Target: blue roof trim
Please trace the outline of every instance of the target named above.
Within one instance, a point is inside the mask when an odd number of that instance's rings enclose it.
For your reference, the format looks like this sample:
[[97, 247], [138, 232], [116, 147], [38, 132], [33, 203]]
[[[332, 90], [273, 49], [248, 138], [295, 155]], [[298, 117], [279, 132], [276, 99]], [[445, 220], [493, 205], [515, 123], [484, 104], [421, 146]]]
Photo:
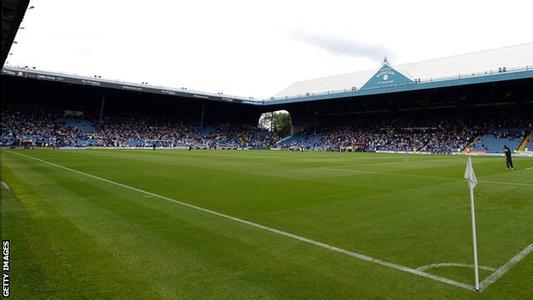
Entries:
[[244, 97], [228, 96], [218, 94], [155, 86], [151, 86], [103, 79], [96, 79], [80, 76], [55, 73], [45, 71], [21, 69], [14, 67], [9, 67], [3, 66], [1, 73], [3, 75], [41, 80], [62, 82], [66, 83], [107, 88], [136, 91], [155, 94], [161, 94], [173, 96], [178, 96], [186, 98], [201, 98], [209, 100], [264, 106], [332, 99], [338, 99], [361, 96], [393, 93], [459, 86], [494, 82], [525, 79], [533, 79], [533, 69], [530, 65], [524, 68], [500, 72], [489, 71], [482, 74], [478, 74], [464, 75], [438, 79], [414, 82], [409, 80], [408, 83], [385, 86], [366, 86], [358, 90], [347, 90], [316, 94], [312, 94], [307, 96], [277, 98], [269, 100], [256, 100], [252, 98], [246, 100]]
[[402, 85], [406, 84], [413, 83], [413, 81], [385, 63], [361, 88], [361, 89], [376, 88], [384, 88], [398, 85]]
[[458, 86], [485, 83], [513, 80], [533, 78], [533, 70], [525, 70], [522, 71], [495, 73], [480, 76], [450, 79], [446, 80], [416, 82], [411, 82], [406, 84], [383, 87], [361, 89], [356, 91], [350, 91], [316, 95], [298, 97], [282, 99], [268, 100], [264, 101], [264, 105], [276, 105], [290, 103], [325, 100], [330, 99], [338, 99], [351, 97], [373, 95], [411, 91]]

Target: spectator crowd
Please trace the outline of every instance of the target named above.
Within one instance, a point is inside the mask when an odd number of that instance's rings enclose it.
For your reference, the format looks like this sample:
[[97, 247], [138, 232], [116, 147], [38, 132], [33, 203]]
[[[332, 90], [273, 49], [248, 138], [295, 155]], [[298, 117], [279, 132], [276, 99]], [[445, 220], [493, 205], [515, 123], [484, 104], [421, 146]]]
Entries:
[[504, 112], [489, 113], [485, 112], [476, 114], [469, 113], [446, 112], [446, 113], [390, 115], [363, 115], [346, 119], [323, 120], [316, 126], [306, 130], [282, 142], [282, 147], [294, 150], [308, 151], [416, 151], [438, 153], [449, 153], [463, 151], [478, 135], [491, 134], [499, 138], [509, 137], [518, 138], [523, 137], [532, 129], [528, 127], [531, 116], [519, 114], [508, 114]]
[[80, 128], [69, 125], [69, 121], [57, 116], [48, 115], [39, 117], [21, 113], [12, 113], [2, 112], [2, 123], [1, 142], [2, 146], [45, 147], [83, 147], [87, 146], [126, 147], [182, 147], [205, 148], [267, 148], [273, 146], [278, 139], [273, 133], [253, 125], [241, 124], [208, 124], [204, 126], [186, 123], [161, 117], [143, 116], [125, 116], [105, 118], [101, 124], [94, 120], [86, 120], [93, 124], [92, 129]]
[[277, 143], [280, 139], [274, 133], [251, 124], [229, 123], [207, 124], [197, 124], [162, 116], [134, 115], [109, 116], [99, 122], [94, 119], [83, 120], [93, 126], [82, 127], [73, 125], [66, 119], [58, 116], [42, 114], [39, 116], [21, 113], [2, 112], [1, 146], [46, 147], [154, 147], [229, 148], [262, 148], [279, 147], [287, 149], [307, 151], [418, 151], [438, 153], [448, 153], [462, 151], [479, 135], [491, 134], [498, 138], [518, 138], [530, 133], [531, 116], [518, 114], [507, 114], [502, 112], [473, 114], [469, 113], [447, 113], [388, 115], [360, 115], [356, 117], [328, 119], [323, 119], [314, 126]]

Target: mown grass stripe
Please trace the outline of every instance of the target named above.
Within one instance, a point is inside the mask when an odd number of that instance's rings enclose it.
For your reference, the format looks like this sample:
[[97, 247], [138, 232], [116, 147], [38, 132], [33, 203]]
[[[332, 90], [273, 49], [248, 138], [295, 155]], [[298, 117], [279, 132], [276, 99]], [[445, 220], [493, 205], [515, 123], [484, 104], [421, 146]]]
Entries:
[[71, 172], [124, 188], [148, 195], [193, 209], [224, 218], [243, 224], [247, 225], [277, 234], [325, 249], [335, 252], [340, 253], [365, 261], [390, 268], [398, 270], [443, 283], [469, 290], [473, 290], [473, 286], [468, 284], [463, 283], [447, 278], [420, 271], [416, 269], [375, 258], [348, 250], [333, 246], [328, 244], [313, 240], [287, 232], [228, 215], [180, 201], [164, 196], [143, 190], [114, 181], [94, 175], [73, 169], [57, 164], [31, 156], [16, 152], [7, 151], [25, 158], [33, 160]]

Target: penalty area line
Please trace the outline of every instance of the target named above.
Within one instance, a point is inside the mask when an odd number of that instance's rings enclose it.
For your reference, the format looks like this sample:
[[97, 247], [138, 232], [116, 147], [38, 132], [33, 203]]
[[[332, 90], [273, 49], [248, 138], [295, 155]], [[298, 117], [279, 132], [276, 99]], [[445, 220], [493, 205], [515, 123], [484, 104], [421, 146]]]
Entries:
[[533, 242], [513, 257], [506, 263], [499, 268], [493, 273], [483, 280], [480, 284], [480, 291], [482, 291], [492, 284], [501, 277], [515, 265], [519, 262], [526, 256], [533, 251]]
[[231, 220], [235, 222], [247, 225], [296, 240], [325, 249], [352, 257], [371, 263], [383, 266], [415, 275], [468, 290], [473, 290], [473, 286], [450, 279], [428, 273], [412, 268], [375, 258], [348, 250], [310, 239], [291, 233], [252, 222], [221, 213], [167, 197], [143, 190], [117, 182], [108, 179], [83, 172], [60, 165], [28, 155], [16, 152], [6, 151], [25, 158], [33, 160], [71, 172], [82, 175], [104, 182], [147, 195], [151, 196], [186, 207]]

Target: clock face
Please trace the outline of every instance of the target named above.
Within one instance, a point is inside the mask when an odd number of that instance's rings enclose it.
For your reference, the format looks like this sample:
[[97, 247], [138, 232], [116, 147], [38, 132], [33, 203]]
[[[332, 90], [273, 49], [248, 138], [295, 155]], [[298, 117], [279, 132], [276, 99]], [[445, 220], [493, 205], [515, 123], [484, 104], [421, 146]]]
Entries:
[[388, 76], [386, 73], [384, 76], [383, 74], [383, 79], [384, 81], [388, 80]]

